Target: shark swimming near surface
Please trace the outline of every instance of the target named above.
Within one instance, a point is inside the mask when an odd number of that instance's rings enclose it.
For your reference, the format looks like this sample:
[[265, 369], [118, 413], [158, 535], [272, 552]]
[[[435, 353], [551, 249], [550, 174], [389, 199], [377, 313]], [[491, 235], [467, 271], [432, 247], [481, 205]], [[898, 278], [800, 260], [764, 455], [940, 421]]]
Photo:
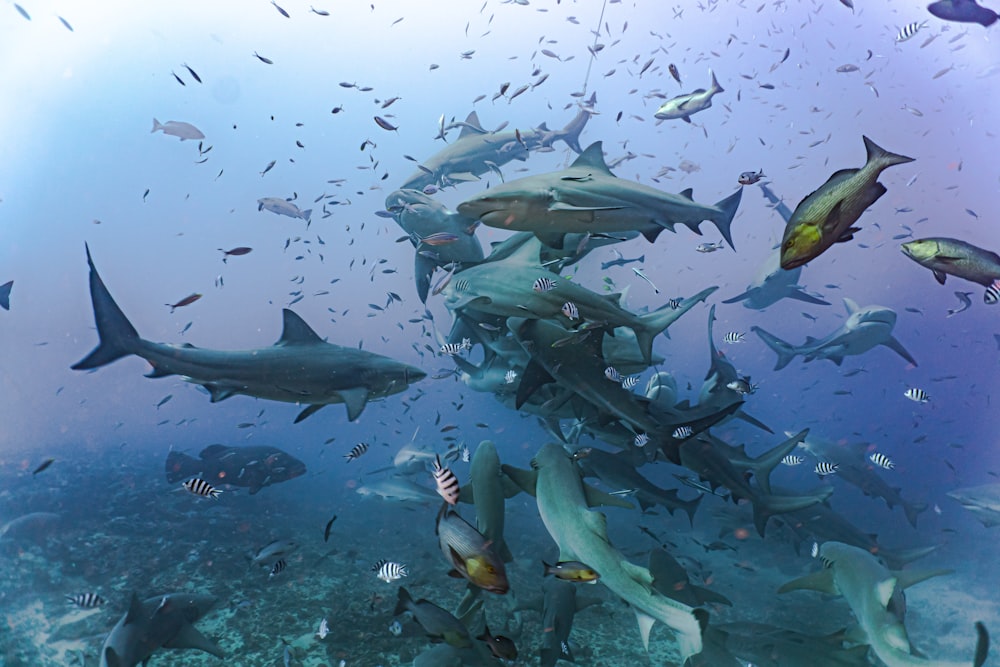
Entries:
[[797, 356], [803, 356], [807, 362], [816, 359], [829, 359], [839, 366], [845, 356], [860, 355], [879, 345], [887, 346], [916, 367], [917, 362], [892, 334], [897, 315], [892, 309], [875, 305], [860, 308], [853, 300], [845, 297], [844, 302], [848, 315], [847, 321], [838, 329], [825, 338], [818, 340], [810, 336], [801, 346], [793, 346], [757, 326], [750, 327], [778, 356], [774, 370], [784, 368]]
[[350, 422], [356, 420], [368, 402], [399, 393], [427, 375], [422, 370], [371, 352], [324, 342], [295, 312], [283, 309], [283, 332], [277, 343], [269, 347], [243, 351], [223, 351], [197, 348], [193, 346], [156, 343], [142, 339], [114, 300], [97, 271], [87, 247], [87, 258], [90, 271], [90, 291], [100, 343], [89, 355], [71, 367], [75, 370], [95, 369], [129, 355], [139, 356], [149, 363], [153, 370], [145, 377], [156, 378], [177, 375], [208, 390], [214, 403], [238, 394], [308, 406], [296, 418], [296, 424], [328, 404], [345, 403]]

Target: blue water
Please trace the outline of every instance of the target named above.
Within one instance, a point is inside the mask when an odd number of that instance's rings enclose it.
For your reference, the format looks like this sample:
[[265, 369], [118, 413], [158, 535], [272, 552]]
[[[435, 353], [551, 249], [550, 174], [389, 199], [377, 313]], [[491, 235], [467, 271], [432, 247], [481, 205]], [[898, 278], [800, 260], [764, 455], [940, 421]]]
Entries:
[[[448, 577], [433, 530], [437, 506], [380, 501], [355, 493], [409, 441], [436, 451], [492, 438], [504, 462], [523, 468], [548, 436], [535, 421], [441, 373], [454, 365], [436, 351], [452, 320], [439, 296], [428, 299], [433, 330], [413, 287], [413, 250], [393, 221], [375, 214], [415, 165], [441, 149], [437, 118], [461, 121], [474, 109], [486, 128], [563, 127], [592, 92], [598, 100], [580, 143], [602, 140], [608, 161], [633, 153], [613, 171], [619, 177], [712, 203], [734, 192], [740, 172], [762, 169], [771, 187], [791, 209], [837, 170], [863, 166], [862, 135], [916, 160], [881, 174], [888, 193], [859, 219], [860, 232], [807, 265], [799, 283], [832, 303], [822, 307], [785, 299], [762, 312], [720, 302], [743, 291], [780, 238], [784, 224], [755, 187], [747, 187], [733, 226], [735, 248], [699, 254], [696, 244], [719, 239], [708, 222], [699, 238], [682, 226], [651, 244], [641, 238], [616, 246], [626, 257], [647, 256], [642, 268], [662, 295], [623, 266], [600, 271], [612, 251], [600, 248], [565, 274], [598, 292], [609, 277], [634, 311], [717, 284], [715, 342], [759, 387], [745, 407], [778, 436], [732, 421], [712, 432], [757, 454], [802, 427], [830, 440], [870, 443], [896, 463], [881, 475], [910, 500], [928, 505], [914, 530], [897, 510], [834, 478], [833, 507], [889, 546], [942, 545], [917, 566], [957, 570], [909, 590], [907, 624], [914, 645], [932, 657], [969, 660], [975, 620], [1000, 630], [995, 591], [996, 536], [945, 493], [997, 480], [993, 407], [1000, 327], [979, 286], [950, 277], [945, 286], [900, 252], [898, 235], [954, 237], [997, 250], [997, 29], [940, 21], [917, 3], [762, 3], [554, 2], [330, 3], [280, 2], [290, 19], [262, 0], [253, 3], [21, 3], [29, 22], [9, 3], [0, 9], [0, 90], [0, 284], [14, 279], [10, 311], [0, 311], [0, 525], [34, 511], [59, 514], [58, 522], [0, 542], [0, 664], [12, 665], [95, 664], [103, 638], [127, 608], [131, 593], [208, 592], [220, 600], [198, 626], [225, 650], [231, 664], [281, 665], [284, 642], [295, 642], [294, 664], [405, 665], [430, 645], [425, 637], [389, 634], [397, 587], [376, 581], [368, 568], [381, 557], [409, 564], [408, 589], [452, 609], [465, 585]], [[238, 396], [218, 403], [179, 378], [144, 379], [149, 366], [133, 356], [89, 374], [69, 370], [98, 343], [88, 291], [85, 242], [115, 299], [144, 339], [227, 350], [267, 347], [280, 336], [282, 307], [291, 306], [322, 338], [404, 360], [429, 374], [406, 392], [369, 405], [355, 423], [336, 404], [293, 426], [301, 407]], [[611, 510], [611, 541], [637, 563], [654, 544], [636, 527], [647, 526], [672, 545], [672, 552], [735, 604], [713, 610], [713, 621], [766, 621], [813, 634], [831, 633], [851, 621], [846, 604], [809, 593], [775, 597], [777, 585], [819, 567], [771, 526], [766, 539], [722, 537], [739, 551], [707, 552], [696, 543], [718, 540], [725, 501], [706, 498], [691, 530], [684, 517]], [[163, 479], [163, 461], [171, 448], [195, 455], [211, 443], [276, 446], [307, 463], [307, 475], [255, 493], [227, 490], [217, 502], [196, 498]], [[843, 297], [896, 310], [895, 335], [919, 363], [914, 367], [883, 346], [837, 365], [821, 359], [773, 370], [775, 355], [749, 329], [756, 324], [793, 343], [824, 336], [844, 323]], [[643, 651], [631, 612], [602, 587], [587, 590], [605, 603], [580, 613], [571, 639], [582, 665], [660, 664], [676, 657], [669, 631], [654, 629], [650, 654]], [[694, 402], [708, 366], [707, 305], [698, 305], [654, 343], [685, 397]], [[507, 503], [512, 580], [525, 598], [540, 585], [540, 559], [557, 557], [531, 498], [521, 494]], [[663, 99], [709, 85], [711, 67], [725, 90], [691, 124], [652, 118]], [[279, 537], [301, 544], [283, 578], [246, 568], [244, 555]], [[506, 180], [565, 168], [576, 156], [562, 144], [501, 168]], [[310, 223], [257, 210], [257, 198], [292, 198], [315, 211]], [[520, 664], [534, 664], [543, 635], [540, 615], [524, 611]], [[206, 134], [202, 144], [150, 132], [153, 118], [189, 122]], [[434, 195], [451, 208], [499, 179], [489, 174]], [[193, 651], [157, 651], [155, 665], [215, 665], [219, 659]], [[78, 621], [64, 594], [99, 591], [108, 604]], [[818, 483], [808, 463], [776, 472], [775, 482], [807, 489]], [[512, 91], [543, 74], [549, 79], [514, 99], [489, 101], [506, 81]], [[663, 487], [677, 488], [673, 465], [662, 463], [642, 470]], [[504, 627], [511, 612], [493, 595], [486, 605], [491, 630]], [[950, 317], [956, 290], [971, 291], [972, 308]], [[476, 232], [485, 248], [509, 234], [482, 226]], [[896, 44], [901, 26], [927, 20], [915, 37]], [[342, 457], [360, 441], [372, 445], [359, 462]], [[324, 617], [332, 629], [328, 640], [309, 640]], [[924, 405], [902, 396], [912, 386], [931, 395]], [[205, 296], [174, 311], [164, 307], [194, 292]], [[223, 264], [219, 248], [253, 247]], [[725, 332], [745, 332], [742, 343], [722, 344]], [[336, 514], [331, 540], [323, 542], [323, 527]], [[377, 114], [399, 129], [389, 132], [373, 122]]]

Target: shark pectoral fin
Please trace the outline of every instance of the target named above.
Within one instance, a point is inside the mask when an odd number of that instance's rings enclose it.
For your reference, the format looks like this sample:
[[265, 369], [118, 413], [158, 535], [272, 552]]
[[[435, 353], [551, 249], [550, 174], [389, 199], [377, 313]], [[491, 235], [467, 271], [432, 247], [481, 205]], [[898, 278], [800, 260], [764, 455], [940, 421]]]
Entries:
[[180, 649], [187, 648], [200, 650], [211, 654], [221, 658], [225, 655], [221, 648], [203, 635], [192, 624], [184, 624], [174, 637], [163, 645], [167, 648], [176, 648]]
[[647, 241], [651, 243], [655, 242], [660, 233], [666, 229], [666, 227], [655, 224], [644, 228], [640, 232]]
[[[727, 304], [736, 303], [744, 300], [750, 296], [752, 290], [748, 290], [736, 296], [722, 301], [722, 303]], [[791, 294], [788, 296], [792, 296]]]
[[368, 399], [368, 390], [364, 387], [355, 387], [355, 388], [344, 390], [338, 392], [340, 396], [344, 401], [347, 408], [349, 421], [355, 421], [364, 409]]
[[159, 378], [169, 376], [174, 374], [173, 372], [167, 371], [160, 368], [156, 366], [152, 366], [151, 371], [143, 376], [149, 378]]
[[831, 234], [839, 227], [842, 209], [842, 200], [836, 203], [829, 212], [827, 216], [820, 226], [824, 234]]
[[525, 369], [518, 385], [515, 400], [515, 405], [516, 409], [520, 409], [524, 404], [537, 389], [549, 383], [555, 382], [554, 378], [541, 365], [534, 361], [530, 361]]
[[681, 119], [685, 122], [689, 124], [693, 123], [692, 122], [689, 116], [686, 115], [681, 117]]
[[505, 499], [508, 499], [516, 495], [523, 490], [504, 473], [501, 478], [501, 485]]
[[467, 172], [455, 172], [447, 174], [446, 178], [451, 181], [468, 182], [479, 180], [481, 180], [479, 176], [471, 172], [465, 171]]
[[[794, 286], [789, 290], [785, 296], [788, 298], [801, 301], [812, 304], [819, 305], [830, 305], [830, 303], [824, 300], [806, 293], [800, 286]], [[725, 301], [722, 303], [729, 303]]]
[[947, 569], [938, 569], [934, 570], [902, 570], [893, 572], [896, 580], [896, 584], [901, 591], [905, 589], [934, 577], [952, 574], [955, 570]]
[[472, 483], [461, 485], [458, 500], [461, 502], [469, 504], [473, 504], [475, 502], [474, 487]]
[[916, 367], [918, 365], [916, 361], [897, 339], [891, 337], [883, 344], [891, 349]]
[[517, 468], [506, 464], [502, 464], [501, 468], [508, 478], [522, 490], [530, 495], [535, 496], [536, 492], [537, 472], [533, 470], [526, 470]]
[[226, 399], [238, 393], [234, 389], [210, 383], [203, 383], [202, 385], [210, 394], [210, 402], [215, 403]]
[[649, 647], [649, 638], [652, 627], [655, 623], [655, 619], [651, 616], [637, 609], [633, 608], [635, 613], [644, 648], [648, 653]]
[[537, 239], [544, 245], [557, 250], [563, 249], [565, 242], [565, 234], [560, 232], [548, 232], [536, 230], [534, 233]]
[[946, 275], [944, 272], [934, 269], [936, 270], [932, 270], [934, 276], [938, 283], [942, 285], [946, 284]]
[[832, 569], [825, 568], [821, 570], [788, 582], [778, 588], [777, 593], [781, 594], [794, 590], [814, 590], [832, 595], [840, 595], [840, 592], [835, 583]]
[[897, 578], [893, 576], [885, 579], [876, 584], [876, 595], [882, 607], [888, 607], [889, 604], [896, 587], [897, 582]]
[[634, 505], [618, 496], [613, 495], [606, 493], [584, 483], [583, 487], [585, 496], [588, 506], [592, 507], [605, 506], [614, 506], [629, 509], [634, 509]]
[[316, 412], [325, 406], [322, 404], [316, 404], [308, 406], [297, 415], [293, 423], [298, 423], [302, 421]]
[[433, 272], [437, 264], [434, 260], [419, 253], [415, 253], [414, 270], [414, 276], [417, 289], [418, 295], [422, 303], [425, 303], [430, 289], [430, 283]]

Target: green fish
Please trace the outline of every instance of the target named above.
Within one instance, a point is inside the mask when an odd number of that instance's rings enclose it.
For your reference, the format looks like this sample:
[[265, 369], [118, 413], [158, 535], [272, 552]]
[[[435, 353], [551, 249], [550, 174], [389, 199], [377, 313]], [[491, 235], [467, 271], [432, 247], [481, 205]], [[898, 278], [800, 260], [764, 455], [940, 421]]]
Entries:
[[931, 271], [939, 284], [945, 284], [947, 274], [988, 287], [1000, 278], [1000, 256], [996, 253], [957, 239], [942, 237], [931, 237], [911, 241], [901, 245], [902, 252], [908, 257]]
[[836, 243], [849, 241], [860, 228], [853, 226], [865, 210], [877, 201], [886, 191], [886, 187], [876, 180], [884, 169], [896, 165], [911, 162], [913, 158], [891, 153], [878, 146], [867, 137], [863, 136], [867, 154], [866, 164], [861, 169], [846, 169], [835, 172], [825, 183], [798, 204], [787, 224], [781, 246], [781, 268], [787, 270], [799, 267], [817, 257]]

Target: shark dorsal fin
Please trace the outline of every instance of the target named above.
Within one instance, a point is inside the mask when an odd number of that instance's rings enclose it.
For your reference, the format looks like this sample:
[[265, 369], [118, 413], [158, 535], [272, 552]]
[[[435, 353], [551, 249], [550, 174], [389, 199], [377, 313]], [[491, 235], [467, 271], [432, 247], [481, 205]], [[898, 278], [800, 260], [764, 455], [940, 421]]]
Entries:
[[586, 148], [569, 167], [593, 170], [608, 175], [613, 175], [610, 171], [604, 159], [602, 141], [596, 141]]
[[539, 131], [549, 131], [549, 129], [546, 122], [543, 122], [535, 128]]
[[283, 309], [283, 332], [276, 345], [296, 345], [322, 343], [323, 341], [300, 316], [288, 309]]
[[687, 188], [677, 194], [686, 199], [693, 201], [693, 188]]
[[475, 134], [479, 135], [487, 133], [482, 127], [476, 111], [471, 111], [467, 117], [460, 133], [459, 138], [463, 138], [467, 136]]
[[143, 612], [142, 604], [135, 592], [133, 590], [129, 608], [124, 621], [123, 625], [126, 626], [130, 624], [139, 622]]
[[844, 302], [845, 308], [849, 316], [853, 314], [859, 310], [858, 304], [852, 299], [845, 297]]

